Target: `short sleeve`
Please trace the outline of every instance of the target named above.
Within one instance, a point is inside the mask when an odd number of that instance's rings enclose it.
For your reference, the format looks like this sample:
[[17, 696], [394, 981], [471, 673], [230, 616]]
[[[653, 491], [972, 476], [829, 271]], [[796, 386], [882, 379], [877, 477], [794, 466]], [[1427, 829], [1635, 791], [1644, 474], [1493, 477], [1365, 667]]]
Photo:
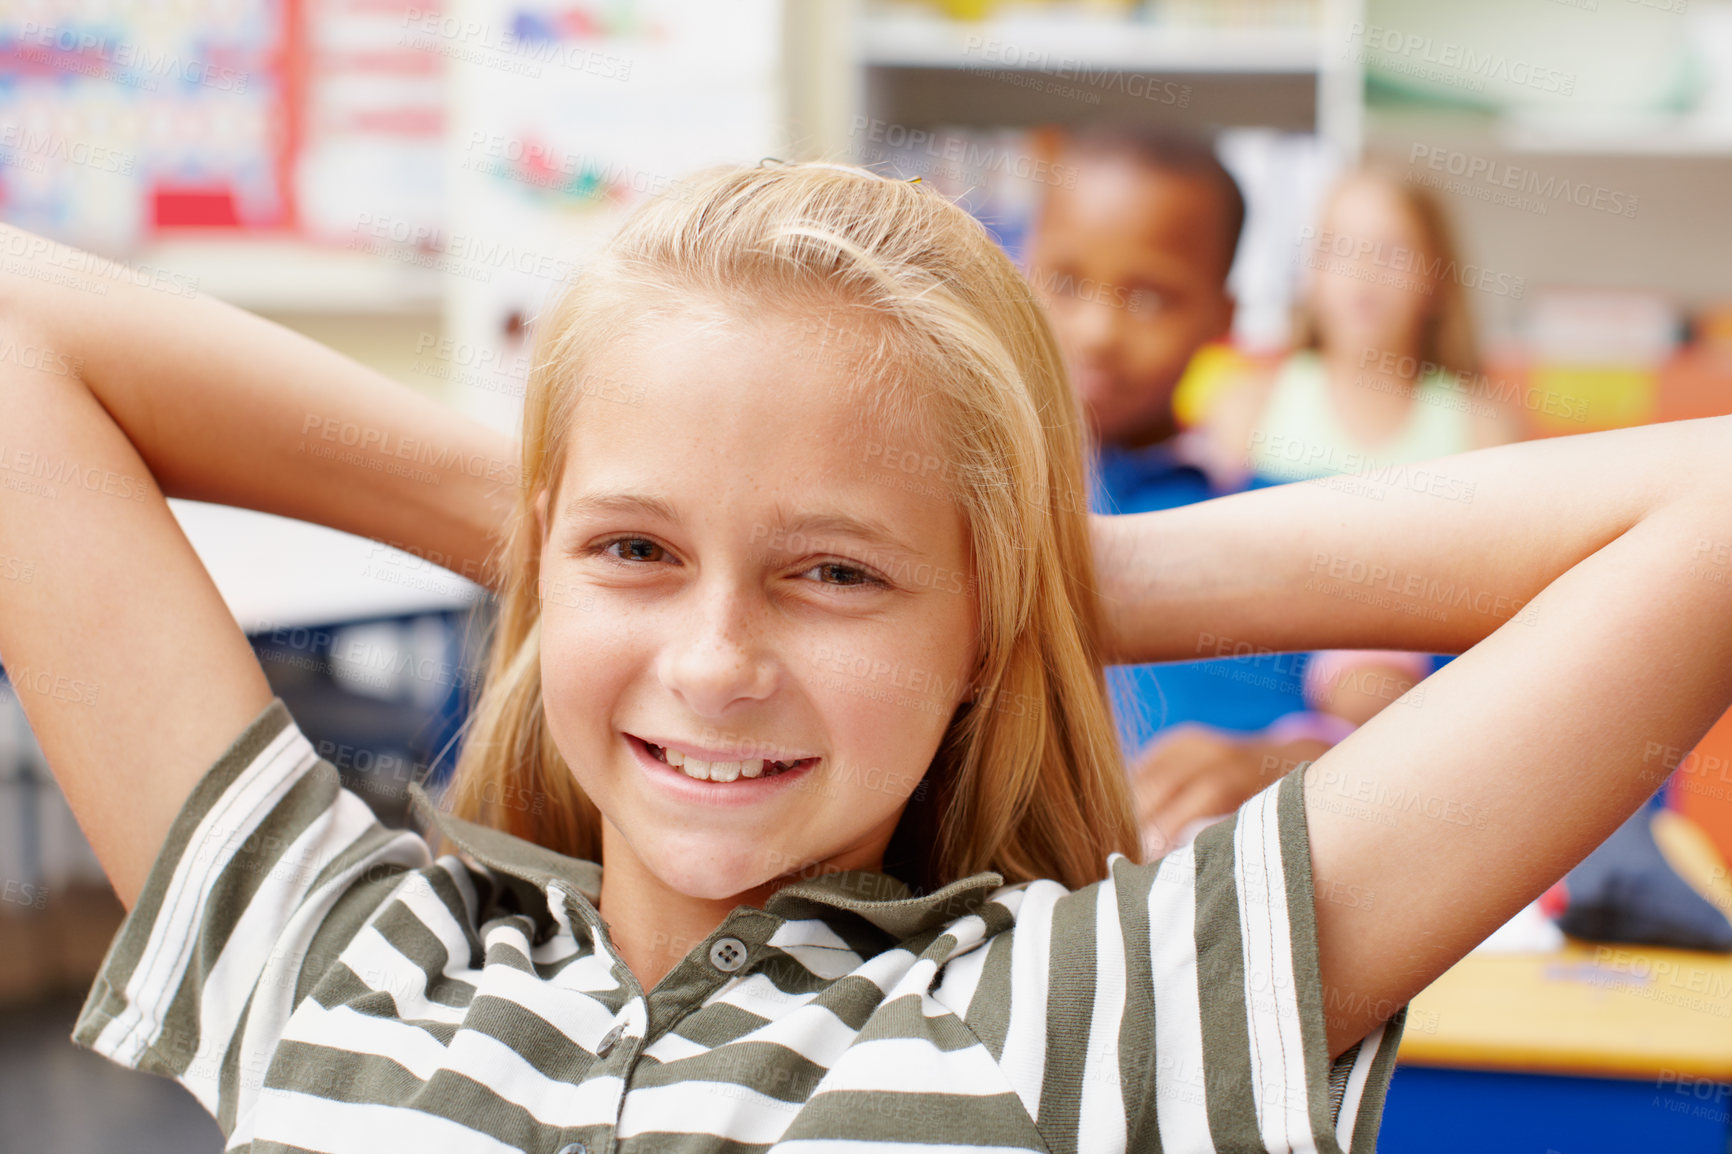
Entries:
[[316, 753], [280, 699], [273, 699], [203, 776], [177, 816], [136, 904], [120, 926], [73, 1030], [74, 1041], [124, 1065], [172, 1077], [187, 1088], [229, 1134], [257, 1091], [291, 1012], [407, 872], [430, 864], [428, 845], [418, 834], [384, 828], [361, 798], [342, 787], [336, 769]]
[[1213, 1078], [1207, 1119], [1222, 1148], [1297, 1149], [1372, 1154], [1407, 1009], [1395, 1006], [1389, 1019], [1331, 1063], [1326, 1040], [1326, 1000], [1319, 969], [1316, 900], [1304, 803], [1305, 762], [1243, 805], [1233, 819], [1199, 833], [1188, 856], [1193, 875], [1193, 936], [1202, 1023], [1203, 1059]]
[[1072, 892], [1051, 881], [1036, 881], [1002, 896], [1012, 927], [952, 966], [936, 996], [964, 1013], [1054, 1150], [1160, 1149], [1165, 1153], [1316, 1150], [1320, 1154], [1371, 1154], [1406, 1012], [1404, 1006], [1332, 1064], [1328, 1053], [1301, 765], [1185, 846], [1143, 866], [1115, 853], [1106, 879]]

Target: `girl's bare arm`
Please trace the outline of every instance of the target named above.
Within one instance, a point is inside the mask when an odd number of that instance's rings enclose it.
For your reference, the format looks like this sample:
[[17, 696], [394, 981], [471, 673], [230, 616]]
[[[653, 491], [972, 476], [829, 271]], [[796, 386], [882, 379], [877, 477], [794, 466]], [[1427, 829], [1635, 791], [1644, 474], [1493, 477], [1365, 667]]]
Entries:
[[1109, 660], [1136, 663], [1345, 647], [1461, 653], [1507, 621], [1534, 618], [1522, 610], [1549, 582], [1678, 493], [1702, 487], [1704, 475], [1683, 473], [1673, 455], [1724, 437], [1726, 418], [1711, 418], [1491, 447], [1419, 464], [1260, 489], [1175, 509], [1092, 520]]
[[1334, 647], [1400, 648], [1463, 653], [1316, 760], [1306, 774], [1306, 793], [1331, 1054], [1337, 1053], [1399, 1007], [1587, 854], [1663, 782], [1667, 772], [1732, 703], [1732, 417], [1717, 417], [1488, 448], [1429, 463], [1394, 483], [1360, 489], [1338, 481], [1306, 482], [1096, 526], [1119, 655], [1138, 660]]
[[[172, 297], [112, 279], [100, 294], [56, 284], [55, 272], [80, 265], [66, 250], [9, 229], [7, 252], [31, 248], [25, 275], [15, 262], [0, 275], [0, 659], [56, 777], [122, 900], [131, 906], [186, 796], [201, 774], [272, 696], [252, 651], [169, 510], [163, 495], [181, 495], [281, 513], [399, 543], [480, 579], [514, 491], [514, 461], [508, 440], [281, 328], [215, 302]], [[383, 455], [396, 452], [387, 436], [436, 446], [401, 475], [308, 450], [328, 445]]]
[[[518, 459], [514, 440], [288, 329], [213, 299], [181, 296], [136, 285], [128, 278], [65, 275], [89, 260], [75, 250], [18, 229], [0, 225], [2, 251], [29, 254], [0, 269], [0, 315], [24, 323], [79, 377], [133, 445], [165, 494], [243, 507], [310, 521], [403, 547], [485, 585], [497, 580], [490, 558], [513, 501]], [[71, 279], [106, 286], [102, 294], [65, 286]]]

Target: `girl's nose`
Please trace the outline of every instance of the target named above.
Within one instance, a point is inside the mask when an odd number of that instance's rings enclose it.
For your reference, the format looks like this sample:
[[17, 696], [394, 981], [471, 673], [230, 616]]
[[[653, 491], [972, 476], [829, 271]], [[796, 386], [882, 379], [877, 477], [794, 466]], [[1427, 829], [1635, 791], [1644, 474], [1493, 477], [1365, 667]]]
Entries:
[[700, 717], [720, 718], [734, 705], [766, 699], [774, 689], [776, 663], [762, 643], [764, 611], [746, 595], [730, 589], [693, 590], [686, 612], [674, 615], [658, 666], [661, 683]]

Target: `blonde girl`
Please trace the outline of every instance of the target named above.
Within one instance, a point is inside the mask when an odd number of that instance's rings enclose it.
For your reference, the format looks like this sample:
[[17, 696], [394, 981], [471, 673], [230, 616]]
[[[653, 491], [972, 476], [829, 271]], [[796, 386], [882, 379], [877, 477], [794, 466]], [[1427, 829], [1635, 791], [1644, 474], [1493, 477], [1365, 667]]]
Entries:
[[1508, 277], [1462, 259], [1443, 208], [1428, 190], [1374, 165], [1350, 170], [1330, 189], [1317, 224], [1300, 239], [1298, 256], [1308, 293], [1295, 312], [1293, 351], [1270, 372], [1250, 377], [1225, 394], [1209, 414], [1209, 431], [1226, 466], [1268, 478], [1294, 480], [1422, 460], [1510, 442], [1522, 434], [1519, 412], [1497, 395], [1482, 374], [1467, 290], [1509, 293]]
[[[942, 1149], [1371, 1151], [1407, 1000], [1604, 838], [1658, 783], [1643, 749], [1691, 746], [1732, 697], [1732, 607], [1712, 573], [1727, 517], [1732, 427], [1719, 418], [1483, 450], [1435, 462], [1473, 501], [1395, 485], [1376, 502], [1308, 482], [1162, 513], [1089, 522], [1079, 424], [1047, 323], [982, 228], [930, 191], [840, 165], [772, 165], [702, 173], [686, 198], [644, 205], [539, 326], [520, 447], [256, 317], [119, 283], [80, 292], [81, 255], [13, 230], [0, 291], [4, 550], [30, 561], [33, 580], [0, 582], [0, 652], [34, 730], [128, 911], [74, 1037], [120, 1062], [178, 1078], [213, 1112], [233, 1149], [547, 1151]], [[219, 501], [305, 518], [407, 547], [494, 585], [503, 599], [486, 683], [451, 791], [422, 809], [437, 836], [382, 828], [295, 726], [170, 515], [164, 494]], [[1428, 682], [1422, 708], [1390, 709], [1161, 861], [1142, 864], [1102, 691], [1102, 662], [1184, 658], [1203, 632], [1278, 650], [1349, 644], [1467, 652]], [[350, 427], [369, 445], [422, 445], [434, 482], [313, 452], [324, 430]], [[1369, 570], [1470, 590], [1441, 615], [1408, 613], [1351, 592]]]
[[[1316, 226], [1303, 231], [1297, 261], [1308, 290], [1296, 311], [1291, 353], [1237, 382], [1209, 409], [1207, 437], [1224, 474], [1258, 483], [1340, 475], [1349, 486], [1366, 474], [1514, 441], [1523, 434], [1518, 412], [1489, 389], [1480, 367], [1467, 288], [1499, 289], [1482, 266], [1462, 260], [1443, 206], [1427, 189], [1375, 164], [1350, 170], [1329, 190]], [[1312, 736], [1335, 742], [1434, 670], [1433, 658], [1423, 653], [1378, 649], [1321, 651], [1306, 661], [1303, 680]], [[1167, 756], [1139, 781], [1139, 796], [1169, 809], [1165, 826], [1171, 831], [1200, 815], [1191, 802], [1212, 797], [1222, 813], [1263, 787], [1269, 777], [1242, 765], [1199, 782], [1209, 764]]]

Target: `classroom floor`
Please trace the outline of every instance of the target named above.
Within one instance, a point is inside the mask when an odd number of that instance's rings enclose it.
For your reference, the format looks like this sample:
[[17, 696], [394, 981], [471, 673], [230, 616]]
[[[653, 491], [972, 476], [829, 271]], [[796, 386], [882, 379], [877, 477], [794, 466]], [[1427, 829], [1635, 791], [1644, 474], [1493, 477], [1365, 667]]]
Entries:
[[5, 1119], [0, 1148], [38, 1154], [215, 1154], [223, 1148], [222, 1136], [214, 1121], [184, 1089], [167, 1079], [128, 1070], [71, 1043], [69, 1035], [82, 1001], [78, 996], [59, 996], [34, 1004], [0, 1011], [0, 1119]]

